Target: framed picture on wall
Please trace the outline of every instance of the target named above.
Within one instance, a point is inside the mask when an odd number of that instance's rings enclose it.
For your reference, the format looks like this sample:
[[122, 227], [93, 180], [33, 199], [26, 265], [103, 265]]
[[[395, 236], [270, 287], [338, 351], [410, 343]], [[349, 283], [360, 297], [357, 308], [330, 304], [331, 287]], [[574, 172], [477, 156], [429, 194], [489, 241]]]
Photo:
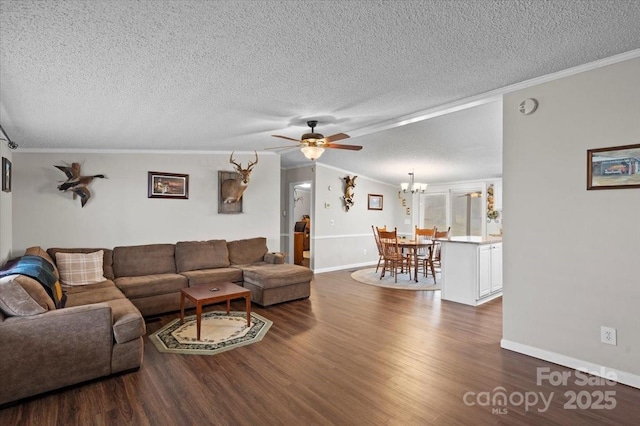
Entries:
[[12, 166], [11, 161], [4, 157], [2, 157], [2, 192], [11, 192], [12, 182]]
[[148, 198], [163, 198], [184, 199], [188, 199], [189, 191], [189, 175], [185, 174], [180, 174], [160, 172], [150, 172], [148, 174]]
[[383, 195], [375, 194], [368, 194], [368, 210], [383, 210]]
[[593, 149], [587, 150], [587, 190], [606, 189], [640, 188], [640, 144]]

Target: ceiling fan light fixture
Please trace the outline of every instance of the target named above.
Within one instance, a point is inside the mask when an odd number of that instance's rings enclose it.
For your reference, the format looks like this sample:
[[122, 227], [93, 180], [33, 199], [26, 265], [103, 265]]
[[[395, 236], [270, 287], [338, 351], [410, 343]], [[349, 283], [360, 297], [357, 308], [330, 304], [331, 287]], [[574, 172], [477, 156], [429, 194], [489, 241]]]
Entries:
[[314, 146], [306, 146], [301, 148], [302, 153], [303, 153], [306, 158], [313, 161], [313, 160], [317, 159], [323, 154], [324, 150], [325, 149], [320, 147]]

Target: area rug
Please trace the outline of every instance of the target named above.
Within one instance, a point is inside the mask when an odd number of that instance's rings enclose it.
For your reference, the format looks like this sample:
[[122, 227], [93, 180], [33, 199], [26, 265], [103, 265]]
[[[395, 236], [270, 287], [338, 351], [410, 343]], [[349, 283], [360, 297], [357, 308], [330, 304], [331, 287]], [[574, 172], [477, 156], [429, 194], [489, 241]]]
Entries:
[[440, 272], [436, 269], [436, 284], [430, 274], [428, 277], [419, 276], [419, 281], [409, 280], [409, 274], [402, 274], [398, 275], [398, 283], [395, 282], [395, 278], [386, 273], [386, 276], [380, 279], [380, 268], [377, 273], [375, 268], [368, 268], [355, 271], [351, 274], [351, 278], [359, 282], [366, 284], [380, 287], [407, 290], [436, 291], [441, 289], [440, 282]]
[[213, 355], [239, 347], [258, 342], [262, 339], [272, 325], [271, 321], [255, 313], [251, 312], [251, 327], [247, 327], [246, 312], [233, 311], [228, 314], [224, 311], [213, 311], [202, 314], [201, 331], [201, 340], [196, 340], [197, 327], [195, 315], [185, 317], [184, 324], [180, 324], [180, 318], [176, 319], [156, 332], [150, 335], [149, 339], [160, 352], [179, 354]]

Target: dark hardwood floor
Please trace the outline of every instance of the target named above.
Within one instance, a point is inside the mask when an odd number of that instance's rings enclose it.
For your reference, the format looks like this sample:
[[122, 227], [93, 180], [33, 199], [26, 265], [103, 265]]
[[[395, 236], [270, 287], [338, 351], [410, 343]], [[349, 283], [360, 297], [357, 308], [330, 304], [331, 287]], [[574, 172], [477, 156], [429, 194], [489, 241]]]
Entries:
[[[139, 371], [103, 379], [35, 398], [0, 411], [1, 425], [448, 425], [636, 425], [640, 416], [640, 390], [622, 385], [597, 384], [581, 386], [573, 370], [501, 349], [502, 307], [500, 298], [476, 308], [440, 300], [439, 293], [382, 289], [352, 281], [348, 270], [316, 275], [310, 299], [254, 310], [273, 321], [273, 326], [261, 342], [212, 356], [175, 355], [160, 353], [146, 340], [143, 366]], [[536, 370], [539, 366], [570, 375], [566, 385], [553, 386], [547, 381], [536, 384]], [[175, 313], [147, 320], [148, 333], [152, 333], [179, 315]], [[492, 398], [501, 391], [511, 400], [504, 405], [492, 405]], [[243, 310], [242, 301], [232, 303], [232, 309]], [[526, 409], [521, 398], [527, 398], [532, 404]], [[578, 408], [583, 407], [607, 407], [614, 404], [614, 409]], [[605, 401], [598, 395], [613, 391]], [[223, 309], [222, 304], [204, 309]], [[571, 392], [579, 397], [572, 403]]]

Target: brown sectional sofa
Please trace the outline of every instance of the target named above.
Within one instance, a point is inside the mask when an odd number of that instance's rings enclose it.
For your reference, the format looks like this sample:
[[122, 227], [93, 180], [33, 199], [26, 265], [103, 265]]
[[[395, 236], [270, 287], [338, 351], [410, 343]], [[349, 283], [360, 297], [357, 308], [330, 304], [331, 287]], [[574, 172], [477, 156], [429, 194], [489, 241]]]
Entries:
[[[105, 281], [93, 284], [65, 288], [66, 302], [65, 307], [56, 309], [52, 299], [36, 280], [22, 275], [15, 279], [24, 291], [18, 289], [19, 295], [32, 310], [23, 315], [3, 313], [3, 293], [0, 287], [0, 374], [3, 380], [0, 390], [0, 405], [51, 390], [120, 372], [137, 369], [142, 363], [143, 337], [146, 332], [143, 316], [180, 310], [180, 288], [229, 281], [250, 288], [253, 302], [263, 306], [309, 297], [312, 271], [301, 266], [286, 264], [284, 254], [268, 252], [265, 237], [233, 241], [217, 240], [116, 247], [112, 250], [85, 248], [77, 249], [50, 248], [46, 252], [38, 247], [28, 249], [26, 254], [40, 256], [55, 267], [56, 253], [92, 253], [103, 250], [103, 269]], [[10, 297], [15, 302], [15, 291]]]
[[[66, 303], [64, 308], [56, 309], [54, 302], [39, 282], [22, 274], [14, 279], [24, 291], [14, 286], [14, 294], [3, 294], [2, 303], [18, 307], [28, 307], [11, 316], [0, 310], [0, 377], [4, 378], [0, 389], [0, 405], [51, 390], [120, 372], [137, 369], [141, 365], [143, 350], [143, 337], [146, 331], [144, 320], [137, 309], [109, 279], [99, 283], [66, 289]], [[38, 246], [28, 250], [27, 254], [43, 258], [54, 267], [54, 272], [58, 274], [54, 260]], [[86, 252], [94, 252], [100, 249], [87, 249]], [[109, 250], [105, 250], [105, 257], [110, 256]], [[105, 262], [105, 276], [109, 268]], [[78, 252], [84, 250], [68, 250]]]
[[310, 269], [284, 263], [285, 258], [284, 254], [268, 252], [265, 237], [233, 241], [218, 240], [179, 242], [175, 244], [156, 244], [136, 246], [114, 247], [113, 252], [114, 283], [134, 305], [146, 316], [179, 310], [180, 306], [180, 289], [191, 286], [230, 282], [249, 288], [252, 293], [252, 302], [264, 307], [278, 303], [309, 297], [310, 293], [310, 284], [313, 274]]

